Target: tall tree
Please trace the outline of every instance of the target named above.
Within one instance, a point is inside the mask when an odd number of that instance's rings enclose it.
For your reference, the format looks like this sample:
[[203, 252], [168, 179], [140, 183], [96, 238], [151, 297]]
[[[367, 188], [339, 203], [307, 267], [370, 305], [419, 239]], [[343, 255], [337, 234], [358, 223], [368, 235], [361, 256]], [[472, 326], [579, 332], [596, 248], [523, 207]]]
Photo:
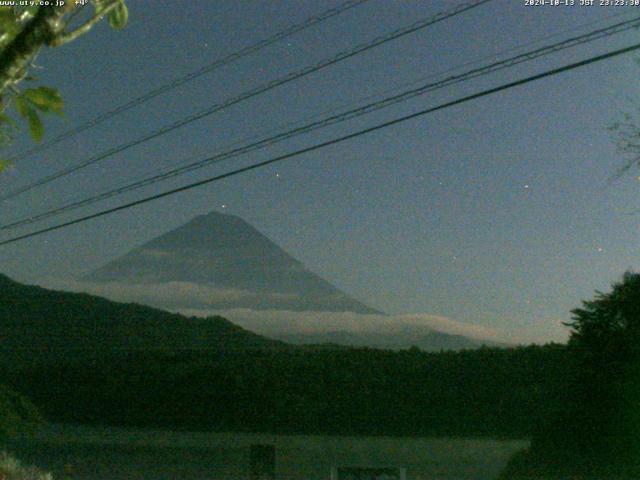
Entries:
[[558, 475], [575, 476], [579, 478], [640, 478], [640, 273], [626, 272], [621, 281], [614, 283], [609, 293], [596, 292], [594, 299], [582, 302], [582, 307], [572, 310], [572, 319], [565, 324], [572, 329], [569, 341], [570, 364], [566, 367], [571, 373], [564, 393], [560, 392], [564, 406], [550, 422], [544, 425], [534, 434], [530, 450], [514, 457], [503, 474], [503, 479], [536, 478], [554, 478]]
[[583, 306], [572, 311], [573, 319], [566, 324], [572, 329], [569, 345], [577, 361], [577, 408], [581, 409], [583, 420], [590, 430], [584, 433], [594, 437], [590, 443], [598, 450], [594, 452], [608, 462], [622, 461], [635, 463], [640, 461], [640, 273], [626, 272], [620, 282], [615, 283], [609, 293], [597, 292], [593, 300], [583, 302]]

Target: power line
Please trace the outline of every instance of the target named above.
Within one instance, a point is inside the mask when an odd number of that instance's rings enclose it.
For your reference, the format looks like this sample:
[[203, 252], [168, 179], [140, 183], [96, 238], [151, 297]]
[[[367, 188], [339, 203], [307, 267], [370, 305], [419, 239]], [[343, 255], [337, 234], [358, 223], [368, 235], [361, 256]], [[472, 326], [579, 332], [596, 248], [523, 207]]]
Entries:
[[340, 5], [308, 18], [301, 23], [294, 25], [254, 44], [241, 49], [198, 69], [149, 91], [113, 109], [103, 113], [86, 122], [68, 130], [49, 140], [26, 150], [9, 159], [10, 162], [15, 162], [45, 150], [65, 140], [94, 127], [116, 116], [140, 105], [158, 96], [183, 85], [199, 77], [251, 54], [255, 53], [277, 42], [311, 27], [369, 1], [370, 0], [348, 0]]
[[248, 166], [192, 183], [115, 207], [69, 221], [5, 240], [0, 242], [0, 246], [5, 245], [60, 229], [156, 200], [253, 170], [260, 168], [333, 145], [426, 115], [441, 110], [518, 86], [618, 56], [640, 49], [640, 42], [633, 45], [550, 70], [473, 94], [426, 109], [372, 126], [358, 131], [282, 155]]
[[108, 191], [91, 197], [70, 203], [54, 209], [0, 226], [0, 231], [6, 230], [33, 223], [134, 190], [201, 168], [269, 146], [290, 138], [367, 114], [413, 98], [438, 89], [492, 73], [572, 47], [590, 42], [640, 26], [640, 16], [632, 19], [574, 37], [477, 68], [457, 75], [453, 75], [436, 82], [426, 84], [380, 100], [315, 121], [261, 140], [220, 153], [206, 158]]
[[82, 169], [116, 154], [165, 134], [224, 109], [320, 70], [399, 38], [427, 27], [477, 7], [493, 0], [474, 0], [459, 5], [453, 8], [422, 19], [410, 25], [375, 38], [369, 42], [339, 53], [316, 64], [291, 73], [255, 88], [223, 102], [212, 106], [129, 142], [110, 149], [73, 166], [65, 168], [6, 194], [0, 196], [0, 201], [4, 201]]

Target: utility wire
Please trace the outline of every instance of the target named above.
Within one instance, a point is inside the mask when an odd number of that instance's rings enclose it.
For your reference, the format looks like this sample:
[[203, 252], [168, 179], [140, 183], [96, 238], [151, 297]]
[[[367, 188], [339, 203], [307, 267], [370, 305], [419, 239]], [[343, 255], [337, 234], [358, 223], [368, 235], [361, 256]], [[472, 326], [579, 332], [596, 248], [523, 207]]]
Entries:
[[[311, 27], [369, 1], [370, 0], [348, 0], [340, 5], [308, 18], [301, 23], [293, 25], [288, 28], [258, 42], [230, 54], [185, 75], [162, 85], [109, 111], [103, 113], [86, 122], [76, 126], [43, 143], [30, 148], [8, 159], [12, 162], [19, 161], [34, 154], [41, 152], [65, 140], [94, 127], [110, 119], [142, 104], [158, 96], [183, 85], [199, 77], [251, 54], [255, 53], [277, 42]], [[75, 13], [81, 10], [76, 8]]]
[[0, 246], [5, 245], [84, 222], [96, 218], [127, 209], [217, 181], [270, 165], [355, 138], [441, 110], [525, 84], [618, 56], [640, 49], [640, 42], [633, 45], [550, 70], [473, 94], [388, 121], [339, 137], [326, 141], [238, 169], [153, 195], [115, 207], [107, 209], [62, 223], [8, 239], [0, 242]]
[[79, 201], [72, 202], [54, 209], [0, 226], [0, 231], [38, 222], [54, 216], [147, 186], [198, 169], [269, 146], [290, 138], [370, 113], [430, 92], [439, 89], [486, 75], [572, 47], [584, 44], [640, 26], [640, 16], [617, 24], [574, 37], [481, 67], [431, 83], [349, 110], [325, 118], [231, 150], [140, 180]]
[[330, 58], [325, 59], [316, 64], [291, 73], [243, 93], [237, 96], [203, 110], [127, 143], [119, 145], [75, 165], [65, 168], [6, 194], [0, 196], [0, 201], [4, 201], [68, 175], [116, 154], [165, 134], [224, 109], [320, 70], [367, 51], [401, 37], [425, 28], [436, 23], [452, 17], [479, 6], [493, 0], [474, 0], [459, 5], [453, 8], [422, 19], [410, 25], [375, 38], [371, 41], [348, 50], [341, 52]]

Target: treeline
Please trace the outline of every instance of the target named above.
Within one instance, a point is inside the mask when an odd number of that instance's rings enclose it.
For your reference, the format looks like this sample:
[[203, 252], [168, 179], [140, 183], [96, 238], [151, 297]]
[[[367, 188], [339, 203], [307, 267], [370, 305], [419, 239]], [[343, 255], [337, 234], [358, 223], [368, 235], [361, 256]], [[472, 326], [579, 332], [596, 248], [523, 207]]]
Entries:
[[0, 274], [0, 363], [15, 366], [42, 364], [46, 365], [73, 360], [78, 361], [92, 357], [106, 357], [110, 352], [145, 351], [175, 352], [185, 350], [214, 351], [283, 348], [284, 344], [252, 333], [219, 316], [208, 318], [188, 317], [137, 304], [114, 302], [94, 295], [54, 291], [35, 286], [23, 285]]
[[216, 353], [132, 354], [83, 362], [73, 362], [15, 370], [5, 367], [1, 377], [34, 401], [50, 421], [193, 430], [221, 430], [321, 434], [499, 436], [516, 437], [527, 436], [540, 424], [562, 409], [562, 390], [566, 384], [567, 348], [558, 344], [504, 349], [482, 349], [457, 352], [426, 353], [414, 348], [397, 352], [369, 349], [296, 348], [280, 350], [229, 351]]
[[564, 407], [563, 391], [569, 383], [566, 346], [555, 345], [502, 349], [485, 348], [458, 352], [428, 353], [415, 349], [399, 351], [337, 347], [295, 347], [255, 335], [220, 317], [205, 319], [189, 318], [144, 306], [113, 302], [91, 295], [60, 292], [20, 284], [0, 274], [0, 383], [7, 383], [31, 399], [50, 421], [199, 430], [220, 430], [340, 434], [529, 436], [535, 427]]

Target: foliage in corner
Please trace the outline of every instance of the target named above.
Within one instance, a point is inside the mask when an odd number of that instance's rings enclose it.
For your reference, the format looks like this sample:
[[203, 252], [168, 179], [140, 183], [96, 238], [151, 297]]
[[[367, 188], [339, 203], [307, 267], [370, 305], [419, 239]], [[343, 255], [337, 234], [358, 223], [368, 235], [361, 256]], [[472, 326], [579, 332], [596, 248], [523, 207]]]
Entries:
[[[34, 427], [44, 423], [44, 419], [34, 404], [22, 395], [4, 385], [0, 385], [0, 440], [4, 440], [20, 432], [30, 431]], [[5, 480], [50, 480], [54, 479], [50, 474], [36, 467], [22, 465], [20, 461], [5, 451], [0, 451], [0, 479]]]
[[566, 385], [566, 394], [562, 400], [563, 407], [553, 419], [540, 427], [533, 437], [530, 450], [513, 457], [500, 479], [561, 478], [601, 479], [606, 478], [640, 478], [640, 348], [640, 274], [627, 271], [619, 282], [613, 284], [610, 293], [597, 292], [592, 300], [583, 301], [581, 307], [572, 310], [572, 320], [565, 324], [572, 329], [569, 344], [570, 361], [567, 366], [569, 376]]
[[53, 480], [52, 475], [36, 467], [30, 466], [23, 466], [20, 461], [5, 451], [1, 451], [0, 454], [0, 479], [7, 480]]
[[0, 384], [0, 439], [6, 438], [22, 431], [27, 431], [36, 426], [44, 423], [44, 419], [35, 405], [25, 397], [13, 390]]
[[622, 119], [611, 124], [608, 129], [614, 139], [618, 153], [626, 159], [612, 176], [611, 179], [618, 179], [629, 173], [635, 168], [640, 167], [640, 108], [636, 112], [630, 113], [629, 111], [622, 113]]
[[29, 130], [32, 137], [35, 141], [40, 142], [44, 135], [44, 127], [41, 119], [39, 113], [55, 113], [62, 116], [63, 101], [58, 91], [52, 88], [46, 87], [40, 87], [38, 88], [28, 89], [20, 93], [15, 96], [16, 109], [19, 115], [28, 122]]
[[[45, 128], [41, 116], [49, 114], [62, 115], [64, 103], [58, 89], [46, 86], [37, 86], [22, 90], [18, 87], [24, 82], [36, 82], [37, 78], [29, 74], [35, 58], [43, 47], [57, 47], [73, 41], [89, 31], [106, 16], [111, 27], [117, 30], [123, 29], [128, 23], [128, 10], [124, 0], [87, 0], [84, 5], [76, 5], [78, 2], [68, 0], [61, 5], [30, 6], [0, 6], [0, 148], [10, 144], [19, 128], [20, 121], [27, 126], [32, 139], [39, 143], [44, 137]], [[78, 24], [74, 20], [83, 16], [83, 7], [92, 4], [94, 10], [85, 16], [84, 20]], [[0, 160], [0, 172], [7, 164]]]

